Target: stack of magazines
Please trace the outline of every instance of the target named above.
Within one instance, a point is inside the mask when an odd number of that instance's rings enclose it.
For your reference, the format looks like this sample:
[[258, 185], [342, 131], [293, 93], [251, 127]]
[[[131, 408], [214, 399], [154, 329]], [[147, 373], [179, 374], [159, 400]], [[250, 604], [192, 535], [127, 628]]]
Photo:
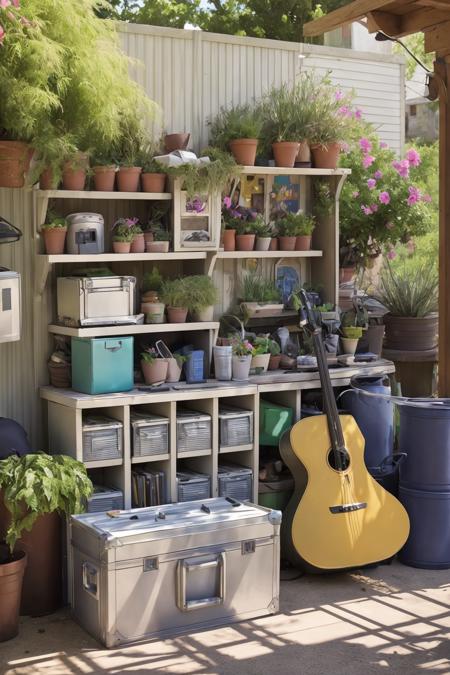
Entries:
[[165, 472], [156, 470], [151, 471], [143, 470], [132, 470], [132, 500], [133, 508], [140, 508], [160, 505], [166, 503], [165, 486]]

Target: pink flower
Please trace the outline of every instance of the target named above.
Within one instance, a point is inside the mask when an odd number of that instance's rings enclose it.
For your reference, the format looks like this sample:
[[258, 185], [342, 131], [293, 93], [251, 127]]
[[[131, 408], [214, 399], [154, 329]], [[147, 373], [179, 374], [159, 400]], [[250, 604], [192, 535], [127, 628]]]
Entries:
[[370, 155], [366, 154], [363, 158], [362, 162], [363, 168], [367, 169], [368, 168], [372, 165], [376, 158]]
[[229, 196], [225, 196], [223, 200], [223, 204], [228, 210], [231, 206], [231, 199]]
[[429, 203], [433, 200], [432, 199], [431, 195], [427, 194], [423, 194], [425, 195], [422, 195], [422, 201]]
[[347, 117], [352, 117], [352, 113], [349, 107], [347, 106], [343, 106], [339, 108], [339, 113], [344, 116]]
[[392, 164], [393, 167], [402, 178], [406, 178], [409, 177], [409, 162], [406, 158], [405, 160], [399, 161], [393, 161]]
[[406, 156], [407, 161], [409, 162], [410, 166], [416, 167], [420, 165], [421, 161], [421, 159], [420, 154], [414, 149], [412, 148], [407, 151]]
[[361, 208], [363, 212], [366, 216], [372, 215], [372, 211], [371, 207], [364, 205], [362, 205]]
[[383, 173], [379, 170], [377, 170], [374, 174], [374, 176], [376, 180], [380, 180], [383, 176]]
[[4, 38], [5, 32], [1, 24], [0, 25], [0, 44], [1, 44]]
[[394, 227], [394, 223], [390, 222], [387, 222], [385, 225], [385, 226], [388, 230], [392, 230]]
[[415, 186], [411, 186], [408, 188], [409, 192], [409, 196], [407, 200], [407, 202], [408, 206], [412, 206], [416, 204], [420, 199], [420, 191]]
[[372, 149], [372, 144], [369, 139], [368, 139], [364, 137], [360, 139], [359, 143], [361, 150], [365, 153], [369, 153]]
[[379, 198], [380, 203], [385, 204], [387, 204], [386, 205], [390, 203], [391, 199], [390, 195], [388, 191], [384, 191], [380, 193]]
[[6, 8], [10, 6], [11, 4], [11, 0], [0, 0], [0, 8]]
[[388, 144], [386, 142], [382, 141], [381, 141], [379, 145], [380, 145], [380, 149], [384, 149], [388, 148]]
[[342, 100], [344, 96], [343, 92], [340, 90], [336, 90], [335, 95], [335, 100], [338, 101]]
[[370, 207], [373, 214], [377, 212], [378, 210], [378, 205], [376, 204], [372, 204]]
[[354, 114], [355, 118], [356, 119], [360, 120], [362, 117], [362, 111], [360, 109], [356, 109]]
[[395, 250], [391, 249], [393, 250], [388, 251], [386, 255], [387, 259], [389, 260], [393, 260], [395, 259], [397, 255], [395, 251]]
[[409, 255], [411, 255], [415, 252], [416, 248], [416, 245], [413, 239], [409, 239], [407, 243], [406, 242], [406, 247]]
[[347, 153], [350, 151], [350, 147], [348, 143], [346, 142], [342, 142], [340, 145], [341, 151], [345, 153]]
[[372, 190], [373, 189], [376, 187], [376, 180], [373, 178], [371, 178], [367, 180], [367, 184], [368, 188]]
[[14, 7], [19, 8], [20, 6], [20, 0], [12, 0], [12, 3]]
[[352, 194], [352, 198], [355, 199], [360, 195], [359, 191], [354, 191]]

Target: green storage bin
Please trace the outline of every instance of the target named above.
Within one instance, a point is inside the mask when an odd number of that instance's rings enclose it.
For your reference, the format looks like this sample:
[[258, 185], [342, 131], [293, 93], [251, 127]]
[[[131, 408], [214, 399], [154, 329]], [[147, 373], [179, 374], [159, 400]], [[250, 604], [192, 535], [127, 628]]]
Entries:
[[77, 391], [88, 394], [97, 394], [116, 393], [130, 390], [134, 387], [133, 368], [133, 336], [112, 338], [84, 338], [72, 337], [71, 343], [72, 357], [72, 388]]
[[285, 431], [291, 428], [293, 424], [293, 409], [286, 407], [277, 405], [261, 398], [260, 403], [260, 416], [259, 441], [260, 445], [278, 446], [279, 440]]
[[259, 481], [258, 500], [258, 504], [267, 508], [282, 511], [285, 509], [294, 491], [294, 481], [292, 478], [266, 482]]

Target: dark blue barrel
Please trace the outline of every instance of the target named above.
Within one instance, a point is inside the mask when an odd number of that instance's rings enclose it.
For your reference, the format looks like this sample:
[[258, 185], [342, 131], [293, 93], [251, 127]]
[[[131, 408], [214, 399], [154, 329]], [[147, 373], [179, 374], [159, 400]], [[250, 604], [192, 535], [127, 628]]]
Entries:
[[393, 403], [374, 396], [364, 395], [364, 391], [373, 394], [391, 395], [390, 385], [385, 385], [383, 377], [362, 377], [352, 379], [352, 389], [344, 393], [342, 397], [343, 405], [355, 419], [365, 439], [365, 464], [369, 470], [378, 468], [388, 456], [392, 455], [394, 434], [394, 416]]
[[399, 496], [400, 500], [407, 511], [410, 519], [410, 535], [405, 545], [399, 554], [399, 559], [405, 564], [415, 567], [429, 569], [446, 569], [450, 567], [450, 492], [415, 490], [403, 487], [400, 483]]
[[405, 460], [406, 454], [404, 453], [397, 453], [384, 459], [379, 467], [371, 468], [370, 472], [373, 478], [386, 490], [398, 498], [399, 470], [400, 464]]

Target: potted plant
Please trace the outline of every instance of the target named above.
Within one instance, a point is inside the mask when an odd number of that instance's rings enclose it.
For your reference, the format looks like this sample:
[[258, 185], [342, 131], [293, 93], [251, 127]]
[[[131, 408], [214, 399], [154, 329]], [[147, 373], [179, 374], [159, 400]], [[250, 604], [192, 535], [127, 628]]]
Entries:
[[190, 310], [195, 321], [213, 321], [214, 307], [217, 301], [218, 293], [211, 277], [204, 275], [192, 275], [184, 278], [192, 297], [192, 301], [190, 304]]
[[169, 251], [169, 247], [171, 238], [171, 233], [164, 229], [154, 229], [153, 232], [153, 241], [146, 241], [146, 248], [147, 252], [154, 253], [166, 253]]
[[146, 249], [144, 234], [142, 229], [139, 223], [139, 219], [135, 217], [130, 219], [132, 224], [131, 228], [133, 236], [131, 243], [130, 252], [133, 253], [144, 253]]
[[276, 340], [271, 339], [269, 342], [269, 347], [270, 357], [268, 366], [268, 370], [276, 370], [280, 367], [281, 355], [281, 348], [279, 344]]
[[143, 148], [147, 147], [148, 141], [141, 125], [141, 121], [137, 110], [133, 110], [123, 117], [121, 121], [121, 133], [114, 150], [118, 162], [119, 168], [117, 174], [117, 187], [120, 192], [135, 192], [139, 190], [139, 183], [142, 170], [142, 156]]
[[277, 227], [279, 247], [281, 251], [291, 251], [295, 250], [298, 231], [298, 225], [297, 214], [287, 213], [285, 215], [277, 220]]
[[113, 251], [116, 253], [129, 253], [131, 248], [131, 243], [134, 237], [133, 226], [131, 219], [121, 218], [116, 221], [113, 227]]
[[236, 219], [235, 223], [236, 237], [236, 249], [240, 251], [252, 251], [254, 248], [256, 236], [255, 224], [255, 220], [240, 219]]
[[300, 76], [293, 90], [294, 103], [294, 109], [293, 128], [296, 134], [296, 138], [299, 142], [299, 148], [294, 165], [307, 168], [311, 166], [311, 151], [309, 141], [314, 119], [313, 116], [313, 108], [311, 104], [315, 97], [316, 91], [320, 84], [313, 72], [304, 72], [300, 72]]
[[147, 251], [147, 244], [154, 241], [154, 232], [157, 230], [161, 230], [165, 229], [164, 225], [170, 206], [169, 202], [162, 202], [154, 201], [156, 202], [150, 202], [149, 212], [150, 211], [147, 223], [143, 224], [142, 228], [144, 232], [144, 238]]
[[385, 343], [385, 349], [408, 351], [422, 351], [435, 349], [438, 342], [438, 279], [436, 270], [431, 267], [412, 267], [406, 265], [402, 268], [394, 270], [388, 264], [381, 274], [380, 281], [374, 296], [388, 310], [383, 318], [386, 332]]
[[284, 307], [281, 301], [281, 295], [274, 281], [267, 279], [256, 273], [248, 273], [240, 280], [238, 292], [242, 310], [245, 316], [249, 318], [254, 317], [263, 317], [276, 316], [282, 313]]
[[359, 326], [346, 326], [341, 328], [343, 336], [341, 337], [341, 341], [344, 353], [352, 355], [355, 354], [359, 340], [362, 336], [363, 329]]
[[271, 340], [265, 336], [257, 336], [253, 342], [253, 348], [251, 364], [251, 370], [256, 372], [256, 374], [267, 372], [271, 355], [270, 350], [270, 344]]
[[150, 273], [146, 273], [143, 278], [141, 304], [141, 312], [145, 314], [145, 320], [147, 324], [164, 323], [164, 313], [165, 307], [164, 303], [160, 302], [159, 295], [161, 291], [163, 280], [162, 276], [157, 267], [154, 267]]
[[311, 111], [313, 118], [312, 128], [310, 137], [311, 149], [315, 168], [332, 169], [337, 169], [342, 144], [350, 137], [354, 121], [351, 109], [351, 94], [345, 95], [334, 87], [328, 77], [324, 77], [316, 91], [314, 98], [311, 102]]
[[180, 179], [183, 188], [186, 192], [186, 196], [188, 200], [193, 200], [197, 197], [210, 194], [220, 194], [224, 188], [233, 178], [237, 178], [240, 173], [240, 168], [230, 154], [217, 148], [207, 147], [202, 150], [202, 157], [208, 157], [209, 162], [189, 162], [176, 166], [167, 166], [166, 170], [169, 175]]
[[169, 153], [173, 152], [177, 150], [186, 150], [190, 139], [190, 133], [182, 132], [177, 132], [169, 134], [165, 134], [164, 138], [164, 142], [165, 152]]
[[166, 174], [163, 169], [163, 166], [153, 158], [148, 158], [143, 161], [141, 178], [142, 190], [143, 192], [156, 193], [165, 193]]
[[[43, 552], [42, 547], [54, 539], [49, 532], [44, 536], [46, 529], [55, 527], [59, 530], [60, 524], [57, 513], [68, 515], [84, 511], [87, 500], [92, 493], [92, 484], [87, 475], [84, 465], [73, 458], [61, 455], [49, 455], [41, 453], [20, 456], [12, 455], [0, 462], [0, 488], [7, 513], [7, 520], [4, 524], [6, 532], [6, 547], [0, 551], [0, 641], [9, 639], [17, 635], [19, 611], [23, 578], [23, 597], [22, 602], [28, 613], [38, 615], [43, 613], [42, 608], [48, 601], [41, 593], [53, 583], [58, 590], [58, 577], [54, 575], [54, 566], [52, 556], [60, 556], [59, 546]], [[49, 607], [47, 611], [54, 611], [55, 607]], [[28, 565], [25, 572], [27, 557]]]
[[236, 231], [239, 227], [241, 221], [247, 219], [247, 215], [239, 205], [234, 205], [230, 197], [226, 195], [223, 199], [222, 208], [222, 221], [224, 225], [223, 240], [223, 246], [225, 251], [234, 251], [236, 248]]
[[253, 345], [245, 338], [237, 336], [234, 336], [230, 338], [233, 356], [232, 359], [232, 379], [236, 381], [244, 381], [248, 380], [252, 358], [253, 350]]
[[109, 148], [107, 149], [97, 149], [94, 153], [92, 159], [92, 166], [91, 170], [93, 175], [94, 189], [97, 191], [103, 191], [112, 192], [115, 188], [115, 180], [117, 168], [113, 154]]
[[261, 108], [247, 104], [237, 106], [227, 110], [223, 107], [211, 123], [210, 144], [225, 151], [230, 150], [238, 164], [246, 166], [253, 166], [255, 162], [258, 143], [262, 128]]
[[297, 226], [297, 232], [295, 250], [302, 251], [307, 251], [311, 249], [312, 234], [315, 228], [315, 217], [300, 213], [296, 214]]
[[62, 186], [64, 190], [80, 191], [84, 191], [89, 164], [89, 155], [85, 152], [77, 151], [76, 153], [64, 161], [62, 169]]
[[175, 354], [172, 358], [164, 358], [167, 362], [168, 366], [166, 381], [168, 383], [175, 383], [179, 381], [181, 376], [183, 365], [186, 361], [187, 357], [179, 354]]
[[283, 167], [293, 167], [301, 144], [297, 140], [298, 133], [295, 127], [296, 102], [294, 92], [288, 85], [284, 84], [279, 88], [274, 88], [267, 94], [263, 100], [262, 109], [263, 121], [263, 134], [271, 143], [276, 166]]
[[144, 378], [145, 383], [150, 385], [165, 382], [167, 377], [168, 365], [167, 359], [161, 358], [156, 350], [150, 348], [141, 353], [141, 368]]
[[256, 235], [256, 239], [255, 250], [260, 251], [268, 251], [270, 247], [272, 239], [273, 231], [270, 225], [265, 222], [263, 217], [259, 215], [255, 220], [254, 227]]
[[176, 279], [163, 281], [161, 292], [161, 300], [166, 304], [168, 319], [169, 323], [182, 323], [186, 322], [188, 312], [193, 299], [188, 289], [184, 278], [178, 278]]
[[65, 218], [53, 216], [49, 211], [49, 220], [41, 226], [41, 230], [44, 240], [45, 247], [47, 255], [59, 255], [64, 253], [65, 242], [67, 231], [67, 223]]

